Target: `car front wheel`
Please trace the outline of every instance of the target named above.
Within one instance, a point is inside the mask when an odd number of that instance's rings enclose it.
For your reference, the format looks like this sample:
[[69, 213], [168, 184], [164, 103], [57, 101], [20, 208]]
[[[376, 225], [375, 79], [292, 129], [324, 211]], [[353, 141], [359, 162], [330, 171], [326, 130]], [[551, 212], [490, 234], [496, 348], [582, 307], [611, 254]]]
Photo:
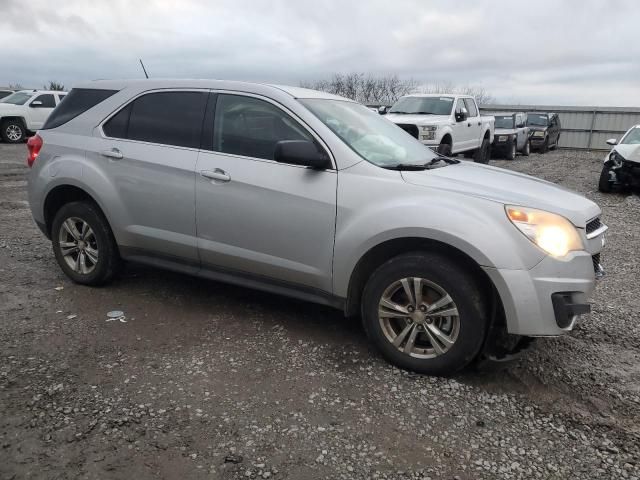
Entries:
[[91, 202], [82, 201], [69, 203], [60, 208], [53, 220], [51, 235], [54, 254], [59, 265], [66, 275], [74, 282], [87, 285], [98, 285], [106, 283], [114, 277], [120, 267], [120, 258], [116, 243], [108, 223], [101, 211]]
[[529, 156], [530, 154], [530, 141], [528, 140], [526, 140], [525, 145], [522, 151], [522, 154], [525, 156]]
[[600, 192], [605, 193], [610, 193], [613, 189], [613, 183], [610, 178], [611, 177], [610, 173], [611, 169], [608, 165], [604, 165], [600, 175], [598, 188]]
[[487, 325], [485, 298], [474, 277], [445, 256], [428, 252], [415, 252], [396, 257], [386, 262], [373, 273], [365, 288], [362, 301], [362, 317], [367, 335], [385, 358], [398, 367], [431, 375], [450, 375], [468, 365], [478, 354], [484, 341]]

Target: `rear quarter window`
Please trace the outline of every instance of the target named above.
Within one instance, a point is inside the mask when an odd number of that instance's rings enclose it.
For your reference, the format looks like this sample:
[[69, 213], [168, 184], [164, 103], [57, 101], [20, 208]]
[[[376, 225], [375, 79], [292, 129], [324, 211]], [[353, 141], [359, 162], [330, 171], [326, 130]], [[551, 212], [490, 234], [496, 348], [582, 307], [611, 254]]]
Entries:
[[65, 97], [63, 102], [61, 101], [48, 118], [42, 129], [50, 129], [55, 128], [64, 124], [95, 106], [116, 93], [116, 90], [90, 89], [72, 89]]

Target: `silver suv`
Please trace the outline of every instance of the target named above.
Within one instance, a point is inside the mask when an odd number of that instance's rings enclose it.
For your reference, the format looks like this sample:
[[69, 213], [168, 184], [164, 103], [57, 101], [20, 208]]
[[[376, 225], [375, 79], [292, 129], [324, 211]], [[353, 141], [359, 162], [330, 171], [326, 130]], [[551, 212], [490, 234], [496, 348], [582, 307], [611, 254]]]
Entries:
[[589, 311], [588, 298], [601, 271], [599, 258], [606, 228], [600, 221], [600, 208], [584, 197], [544, 181], [513, 172], [439, 156], [397, 126], [363, 106], [343, 98], [306, 89], [225, 81], [189, 80], [97, 81], [72, 90], [29, 144], [29, 197], [33, 218], [51, 242], [59, 266], [73, 281], [88, 285], [104, 284], [112, 279], [125, 259], [336, 307], [348, 315], [361, 315], [368, 337], [388, 360], [401, 367], [430, 374], [451, 374], [482, 355], [501, 356], [518, 349], [528, 337], [561, 335], [573, 329], [578, 315]]

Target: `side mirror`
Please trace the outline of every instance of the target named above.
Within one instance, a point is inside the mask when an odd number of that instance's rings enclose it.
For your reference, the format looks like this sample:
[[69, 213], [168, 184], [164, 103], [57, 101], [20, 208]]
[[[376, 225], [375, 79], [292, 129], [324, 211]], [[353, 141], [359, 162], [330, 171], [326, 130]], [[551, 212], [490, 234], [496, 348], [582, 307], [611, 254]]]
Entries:
[[606, 140], [606, 143], [609, 145], [613, 146], [617, 145], [618, 142], [617, 139], [613, 138]]
[[31, 102], [30, 107], [33, 108], [37, 108], [42, 107], [43, 104], [42, 101], [40, 101], [36, 100], [36, 101]]
[[465, 121], [468, 117], [468, 112], [466, 108], [462, 108], [461, 111], [456, 113], [455, 116], [456, 121], [459, 122]]
[[277, 162], [303, 166], [320, 170], [330, 168], [331, 164], [329, 159], [325, 152], [319, 150], [317, 146], [312, 142], [304, 140], [284, 140], [276, 143], [274, 158]]
[[378, 109], [378, 113], [381, 115], [385, 115], [387, 112], [387, 106], [380, 106]]

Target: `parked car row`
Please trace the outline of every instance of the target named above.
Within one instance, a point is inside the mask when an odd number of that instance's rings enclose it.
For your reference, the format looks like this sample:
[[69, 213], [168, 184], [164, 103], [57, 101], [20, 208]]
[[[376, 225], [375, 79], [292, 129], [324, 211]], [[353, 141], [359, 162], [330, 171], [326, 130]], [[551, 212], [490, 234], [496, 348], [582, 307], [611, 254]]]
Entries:
[[382, 106], [378, 108], [378, 112], [439, 153], [446, 156], [461, 153], [479, 163], [487, 163], [492, 153], [513, 160], [518, 152], [528, 157], [531, 150], [537, 150], [543, 153], [558, 146], [561, 129], [559, 115], [551, 112], [505, 112], [497, 113], [492, 116], [480, 114], [478, 106], [474, 98], [469, 96], [450, 94], [411, 94], [402, 97], [391, 107]]
[[23, 141], [42, 127], [52, 111], [65, 96], [67, 92], [39, 90], [21, 90], [10, 94], [0, 100], [0, 135], [3, 141], [9, 143], [18, 143]]

